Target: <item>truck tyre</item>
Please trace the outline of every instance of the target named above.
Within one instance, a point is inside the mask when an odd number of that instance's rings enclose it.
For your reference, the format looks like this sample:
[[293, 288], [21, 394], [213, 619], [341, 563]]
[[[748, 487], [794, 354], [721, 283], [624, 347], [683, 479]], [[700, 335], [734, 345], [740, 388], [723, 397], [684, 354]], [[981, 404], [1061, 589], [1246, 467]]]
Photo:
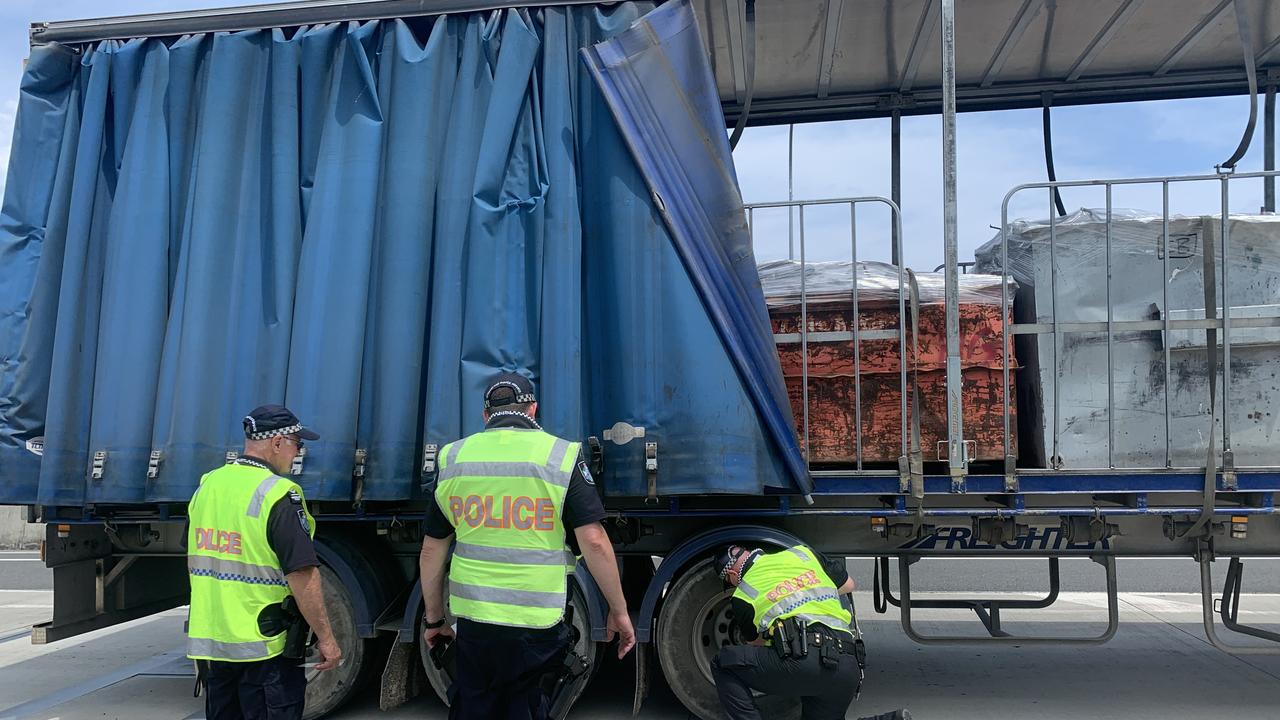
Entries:
[[[582, 592], [575, 581], [571, 577], [568, 584], [569, 594], [569, 602], [574, 611], [573, 625], [578, 630], [579, 639], [573, 650], [586, 659], [593, 674], [598, 667], [600, 658], [599, 645], [590, 639], [590, 623], [587, 604]], [[417, 637], [421, 660], [429, 682], [436, 694], [447, 707], [449, 703], [447, 694], [450, 681], [446, 674], [435, 666], [430, 657], [429, 650], [422, 640], [421, 619], [420, 615]], [[449, 623], [455, 623], [452, 615], [448, 613]], [[575, 696], [574, 703], [579, 698]], [[581, 695], [583, 689], [577, 693]]]
[[[732, 625], [731, 593], [717, 575], [709, 558], [689, 568], [674, 580], [662, 603], [655, 635], [659, 661], [670, 688], [683, 705], [703, 720], [719, 720], [722, 716], [718, 697], [711, 674], [711, 661], [721, 647], [742, 642]], [[799, 717], [799, 708], [795, 698], [756, 696], [756, 703], [763, 717], [785, 719]]]
[[308, 675], [304, 720], [311, 720], [322, 717], [343, 705], [368, 682], [374, 664], [373, 659], [377, 654], [374, 647], [375, 641], [360, 638], [356, 628], [356, 612], [350, 593], [336, 573], [322, 564], [320, 570], [323, 585], [324, 601], [334, 636], [343, 653], [342, 664], [335, 668], [320, 672], [307, 668]]

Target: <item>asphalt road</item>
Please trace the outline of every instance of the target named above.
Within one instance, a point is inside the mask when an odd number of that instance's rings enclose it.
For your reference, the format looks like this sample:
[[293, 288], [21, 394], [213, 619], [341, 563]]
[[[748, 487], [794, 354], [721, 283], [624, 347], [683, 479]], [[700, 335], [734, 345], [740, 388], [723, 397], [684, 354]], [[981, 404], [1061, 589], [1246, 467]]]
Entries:
[[[1198, 575], [1190, 559], [1121, 559], [1121, 626], [1116, 638], [1104, 646], [921, 646], [906, 638], [895, 614], [870, 613], [871, 561], [854, 558], [849, 568], [861, 587], [858, 602], [871, 656], [865, 695], [849, 710], [848, 719], [909, 705], [918, 720], [987, 720], [993, 717], [1068, 719], [1161, 720], [1224, 716], [1239, 720], [1276, 720], [1276, 688], [1280, 686], [1280, 657], [1231, 656], [1209, 646], [1199, 625]], [[179, 609], [48, 646], [31, 646], [22, 630], [50, 616], [52, 609], [51, 574], [33, 553], [0, 552], [0, 720], [202, 719], [201, 701], [191, 698], [191, 667], [182, 654], [184, 610]], [[1011, 591], [1039, 592], [1046, 588], [1044, 561], [975, 559], [925, 560], [912, 568], [918, 592], [947, 591], [969, 594]], [[1063, 596], [1056, 605], [1035, 615], [1008, 613], [1006, 629], [1023, 635], [1098, 633], [1105, 615], [1101, 568], [1087, 561], [1062, 562]], [[571, 717], [610, 720], [631, 718], [633, 661], [606, 663]], [[1251, 560], [1242, 621], [1280, 628], [1280, 560]], [[434, 697], [422, 696], [391, 712], [379, 712], [376, 683], [333, 717], [343, 720], [444, 719], [445, 709]], [[667, 689], [655, 664], [653, 687], [639, 717], [651, 720], [684, 720], [690, 717]], [[978, 628], [970, 612], [919, 612], [920, 629], [931, 633], [973, 634]]]
[[11, 590], [51, 590], [53, 586], [52, 571], [44, 566], [37, 553], [25, 551], [0, 551], [0, 589]]

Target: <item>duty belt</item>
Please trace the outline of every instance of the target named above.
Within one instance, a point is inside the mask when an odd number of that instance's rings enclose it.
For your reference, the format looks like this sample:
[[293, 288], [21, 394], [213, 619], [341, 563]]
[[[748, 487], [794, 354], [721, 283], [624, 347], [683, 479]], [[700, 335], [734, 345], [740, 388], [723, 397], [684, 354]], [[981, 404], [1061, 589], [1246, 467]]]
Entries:
[[854, 638], [848, 633], [827, 629], [822, 630], [806, 630], [807, 644], [811, 647], [818, 647], [829, 643], [834, 644], [838, 653], [852, 655], [856, 653]]
[[[795, 618], [787, 618], [776, 622], [771, 626], [768, 636], [775, 651], [782, 658], [807, 656], [810, 649], [821, 650], [823, 657], [833, 660], [836, 654], [858, 655], [859, 644], [853, 635], [818, 624], [811, 625]], [[862, 659], [859, 655], [859, 665], [862, 666]]]

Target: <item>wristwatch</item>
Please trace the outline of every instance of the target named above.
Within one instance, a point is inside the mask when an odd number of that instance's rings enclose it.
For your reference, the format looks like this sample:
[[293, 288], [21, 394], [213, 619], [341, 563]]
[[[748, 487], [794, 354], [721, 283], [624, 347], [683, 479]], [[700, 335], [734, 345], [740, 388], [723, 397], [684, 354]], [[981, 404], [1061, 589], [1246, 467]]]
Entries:
[[442, 627], [446, 624], [446, 618], [443, 617], [437, 621], [429, 622], [424, 620], [424, 629], [438, 629]]

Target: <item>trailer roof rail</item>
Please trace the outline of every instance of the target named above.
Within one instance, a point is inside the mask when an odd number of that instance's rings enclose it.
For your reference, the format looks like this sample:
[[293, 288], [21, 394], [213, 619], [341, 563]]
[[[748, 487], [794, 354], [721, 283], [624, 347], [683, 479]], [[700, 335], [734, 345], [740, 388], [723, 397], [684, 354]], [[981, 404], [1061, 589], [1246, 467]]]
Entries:
[[[958, 5], [955, 20], [955, 101], [958, 112], [1041, 107], [1044, 92], [1053, 93], [1055, 106], [1244, 94], [1249, 88], [1233, 6], [1248, 30], [1260, 76], [1280, 64], [1280, 35], [1273, 36], [1266, 3], [1235, 3], [1231, 0], [1190, 0], [1178, 3], [1108, 0], [1072, 6], [1072, 22], [1054, 22], [1053, 6], [1045, 0], [992, 0]], [[756, 61], [749, 123], [753, 125], [941, 113], [943, 108], [940, 48], [941, 0], [896, 0], [891, 3], [847, 2], [843, 0], [790, 0], [786, 3], [758, 3], [755, 10]], [[79, 44], [109, 39], [180, 36], [186, 34], [447, 14], [510, 8], [600, 4], [592, 0], [297, 0], [284, 3], [32, 24], [30, 42]], [[714, 69], [716, 85], [731, 127], [747, 106], [741, 0], [691, 0]], [[790, 22], [795, 17], [813, 17], [818, 27]]]

